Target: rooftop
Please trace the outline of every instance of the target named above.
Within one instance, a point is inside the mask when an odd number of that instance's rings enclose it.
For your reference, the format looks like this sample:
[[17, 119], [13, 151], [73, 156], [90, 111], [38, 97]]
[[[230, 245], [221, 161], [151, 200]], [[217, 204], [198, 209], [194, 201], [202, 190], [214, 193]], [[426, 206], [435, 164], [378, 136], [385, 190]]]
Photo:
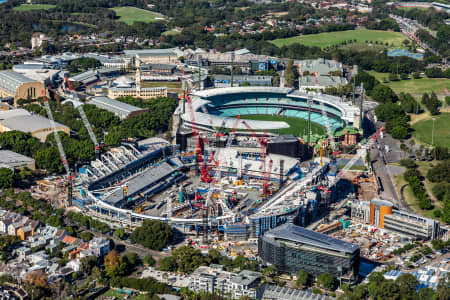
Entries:
[[284, 287], [280, 287], [276, 285], [266, 285], [263, 294], [263, 299], [273, 299], [296, 300], [322, 300], [333, 299], [325, 295], [317, 294], [310, 293], [306, 291]]
[[136, 56], [134, 55], [141, 56], [157, 56], [178, 55], [180, 51], [176, 48], [169, 48], [165, 49], [149, 49], [129, 50], [124, 50], [125, 56]]
[[6, 90], [8, 92], [14, 94], [19, 87], [25, 83], [29, 82], [33, 82], [33, 80], [21, 74], [14, 71], [11, 71], [7, 70], [9, 71], [4, 71], [0, 72], [0, 89]]
[[31, 163], [35, 161], [33, 159], [15, 152], [8, 150], [0, 150], [0, 164], [8, 164], [8, 165], [12, 164], [21, 163]]
[[98, 107], [112, 112], [121, 116], [121, 117], [125, 117], [129, 115], [130, 113], [143, 110], [143, 109], [123, 102], [106, 97], [102, 96], [98, 97], [94, 97], [87, 103], [92, 104], [93, 104]]
[[[52, 125], [49, 119], [36, 115], [21, 115], [23, 116], [18, 116], [6, 119], [1, 122], [3, 126], [11, 129], [12, 130], [16, 130], [24, 132], [33, 132], [45, 129], [52, 128]], [[55, 121], [55, 127], [63, 127], [67, 128], [68, 127]]]
[[376, 198], [374, 199], [372, 199], [371, 202], [372, 203], [377, 206], [382, 206], [391, 207], [393, 206], [392, 202], [389, 201]]
[[314, 59], [300, 60], [294, 61], [294, 64], [299, 65], [299, 71], [302, 73], [306, 71], [312, 73], [316, 72], [320, 75], [328, 75], [330, 71], [331, 72], [336, 71], [342, 71], [342, 64], [334, 60], [327, 60], [323, 58], [319, 58], [321, 59]]
[[27, 110], [23, 109], [10, 109], [12, 110], [0, 111], [0, 121], [19, 116], [29, 116], [31, 115]]
[[299, 85], [302, 86], [309, 86], [313, 85], [324, 86], [328, 86], [343, 85], [347, 84], [347, 80], [343, 77], [336, 76], [320, 75], [315, 78], [313, 77], [315, 76], [303, 76], [299, 78]]
[[286, 240], [297, 243], [324, 249], [327, 249], [342, 252], [347, 252], [352, 253], [360, 248], [357, 245], [344, 241], [298, 226], [288, 223], [279, 226], [265, 233], [264, 236], [270, 238], [277, 240]]
[[80, 81], [78, 82], [84, 81], [88, 79], [90, 79], [94, 77], [97, 77], [97, 73], [93, 71], [89, 70], [82, 73], [78, 74], [74, 76], [69, 79], [71, 81]]
[[238, 274], [234, 276], [232, 276], [231, 281], [232, 282], [241, 285], [247, 286], [254, 282], [254, 281], [258, 279], [263, 275], [260, 273], [247, 270], [243, 270]]

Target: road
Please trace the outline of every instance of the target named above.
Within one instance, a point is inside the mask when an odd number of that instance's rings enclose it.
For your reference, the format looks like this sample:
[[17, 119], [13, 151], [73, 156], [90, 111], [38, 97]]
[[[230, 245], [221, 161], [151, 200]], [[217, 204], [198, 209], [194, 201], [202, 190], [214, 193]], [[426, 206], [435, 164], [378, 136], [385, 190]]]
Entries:
[[431, 260], [428, 260], [427, 258], [427, 262], [418, 267], [414, 269], [413, 270], [413, 271], [417, 271], [419, 269], [429, 265], [432, 265], [441, 261], [445, 259], [446, 259], [450, 258], [450, 252], [445, 253], [447, 254], [443, 254]]
[[392, 181], [392, 175], [387, 165], [387, 161], [385, 153], [383, 147], [380, 146], [378, 142], [379, 138], [375, 147], [371, 151], [371, 159], [373, 162], [373, 168], [376, 176], [380, 177], [384, 190], [382, 192], [380, 196], [387, 200], [392, 200], [394, 205], [401, 209], [411, 212], [413, 211], [409, 206], [404, 197], [398, 197], [395, 187]]

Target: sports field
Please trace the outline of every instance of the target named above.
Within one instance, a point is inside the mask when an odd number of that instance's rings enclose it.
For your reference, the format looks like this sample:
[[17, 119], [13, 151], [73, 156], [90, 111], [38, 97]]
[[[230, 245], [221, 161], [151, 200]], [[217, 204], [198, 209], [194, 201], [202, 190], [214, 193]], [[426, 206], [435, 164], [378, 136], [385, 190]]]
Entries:
[[48, 10], [56, 7], [56, 5], [48, 4], [20, 4], [22, 5], [13, 8], [13, 10], [18, 11], [23, 11], [40, 10]]
[[396, 47], [400, 47], [402, 42], [405, 38], [401, 33], [385, 31], [361, 29], [353, 30], [334, 32], [330, 32], [308, 35], [303, 35], [289, 38], [273, 40], [272, 43], [279, 47], [286, 46], [295, 43], [299, 43], [308, 46], [315, 46], [323, 48], [334, 45], [339, 44], [344, 41], [352, 40], [356, 39], [356, 43], [364, 44], [371, 41], [385, 44], [386, 43], [392, 44]]
[[389, 73], [380, 73], [373, 71], [367, 72], [378, 79], [381, 83], [386, 85], [392, 88], [397, 94], [401, 92], [408, 93], [415, 95], [422, 94], [426, 92], [430, 94], [433, 90], [437, 95], [445, 95], [450, 89], [450, 80], [443, 78], [430, 78], [424, 77], [419, 79], [415, 79], [411, 78], [407, 80], [391, 81], [384, 83], [383, 81], [389, 77]]
[[[295, 136], [301, 136], [307, 133], [308, 121], [303, 119], [292, 117], [281, 116], [259, 115], [245, 115], [240, 117], [243, 119], [253, 120], [274, 121], [283, 121], [289, 124], [290, 127], [284, 129], [276, 130], [275, 133], [280, 134], [291, 134]], [[321, 135], [326, 134], [326, 130], [320, 125], [316, 123], [311, 122], [312, 133]]]
[[119, 21], [132, 25], [135, 22], [141, 22], [148, 23], [160, 20], [160, 19], [164, 19], [164, 15], [146, 10], [134, 7], [124, 6], [126, 7], [116, 7], [112, 8], [116, 13], [116, 15], [120, 17]]
[[[449, 132], [450, 124], [450, 113], [442, 113], [436, 116], [431, 117], [435, 119], [434, 124], [435, 128], [434, 133], [434, 145], [446, 147], [450, 147], [450, 130]], [[433, 123], [432, 119], [428, 119], [416, 123], [412, 126], [414, 130], [413, 135], [414, 137], [423, 142], [430, 145], [432, 144], [432, 133]]]
[[145, 88], [162, 87], [167, 87], [169, 91], [173, 91], [180, 92], [182, 91], [182, 83], [179, 81], [145, 81], [141, 83], [141, 87]]

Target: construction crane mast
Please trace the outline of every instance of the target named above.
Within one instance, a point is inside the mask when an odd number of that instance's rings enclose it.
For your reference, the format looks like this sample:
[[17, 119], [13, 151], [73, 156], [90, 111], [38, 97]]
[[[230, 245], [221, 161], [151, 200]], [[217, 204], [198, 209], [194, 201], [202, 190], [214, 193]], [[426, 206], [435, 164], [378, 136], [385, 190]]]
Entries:
[[263, 191], [263, 195], [267, 197], [268, 191], [268, 177], [266, 173], [266, 145], [268, 141], [265, 139], [267, 132], [267, 130], [265, 130], [263, 135], [260, 139], [246, 121], [242, 121], [242, 122], [255, 139], [257, 140], [260, 145], [261, 151], [262, 169]]
[[[95, 156], [98, 157], [100, 153], [100, 146], [94, 133], [91, 125], [87, 117], [82, 105], [80, 105], [76, 107], [86, 128], [91, 139], [94, 144], [95, 150]], [[77, 97], [73, 87], [68, 78], [66, 76], [66, 81], [70, 91], [71, 91], [73, 99], [78, 101], [78, 97]]]
[[55, 139], [60, 156], [66, 172], [67, 178], [68, 190], [67, 188], [68, 196], [68, 203], [67, 201], [68, 206], [72, 206], [72, 192], [73, 190], [71, 170], [67, 161], [66, 155], [63, 148], [62, 143], [57, 130], [51, 109], [51, 108], [46, 95], [45, 90], [42, 90], [43, 102], [54, 133]]

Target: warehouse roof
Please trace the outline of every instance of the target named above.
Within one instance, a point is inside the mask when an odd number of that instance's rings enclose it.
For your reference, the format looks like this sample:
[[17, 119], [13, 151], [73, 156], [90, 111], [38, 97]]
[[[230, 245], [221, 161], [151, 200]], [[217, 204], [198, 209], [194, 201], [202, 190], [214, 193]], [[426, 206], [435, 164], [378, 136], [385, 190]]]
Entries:
[[[312, 86], [316, 85], [321, 86], [330, 86], [343, 85], [347, 84], [347, 80], [344, 77], [336, 76], [320, 75], [322, 76], [316, 76], [316, 78], [313, 77], [315, 76], [303, 76], [299, 78], [299, 86]], [[317, 85], [316, 83], [317, 80]]]
[[0, 72], [0, 89], [6, 90], [8, 92], [14, 94], [19, 87], [25, 83], [29, 82], [33, 82], [33, 80], [21, 74], [14, 71], [11, 71], [7, 70], [9, 71], [4, 71]]
[[20, 116], [29, 116], [31, 115], [27, 110], [23, 109], [11, 109], [13, 110], [0, 111], [0, 121], [15, 117]]
[[[46, 118], [42, 117], [38, 115], [25, 115], [23, 116], [19, 116], [6, 119], [1, 122], [3, 126], [11, 129], [12, 130], [16, 130], [24, 132], [34, 132], [40, 130], [47, 129], [52, 127], [50, 120]], [[56, 122], [55, 122], [55, 127], [68, 127], [64, 125]]]
[[342, 252], [348, 252], [352, 253], [360, 248], [357, 245], [344, 241], [298, 226], [288, 223], [289, 224], [284, 224], [273, 229], [264, 234], [267, 237], [272, 238], [276, 240], [286, 240], [308, 246], [319, 248], [332, 250]]
[[122, 118], [126, 117], [131, 113], [135, 111], [139, 111], [143, 110], [143, 109], [123, 102], [106, 97], [102, 96], [98, 97], [96, 97], [92, 98], [89, 102], [89, 104], [93, 104], [98, 107], [114, 113]]
[[96, 72], [89, 70], [82, 73], [78, 74], [74, 76], [69, 79], [71, 81], [86, 82], [90, 82], [94, 81], [98, 79], [98, 76]]
[[5, 164], [10, 166], [14, 166], [18, 164], [27, 163], [33, 163], [34, 161], [33, 159], [15, 152], [8, 150], [0, 150], [0, 164]]
[[338, 71], [342, 71], [342, 64], [334, 60], [327, 60], [323, 58], [319, 58], [321, 59], [307, 60], [302, 60], [294, 61], [294, 64], [299, 65], [301, 74], [302, 73], [306, 71], [312, 73], [316, 72], [320, 75], [326, 75], [330, 73], [331, 72]]
[[179, 49], [175, 48], [168, 48], [166, 49], [148, 49], [128, 50], [124, 50], [125, 55], [128, 56], [136, 56], [134, 55], [143, 56], [161, 56], [176, 55], [181, 57], [182, 53]]

